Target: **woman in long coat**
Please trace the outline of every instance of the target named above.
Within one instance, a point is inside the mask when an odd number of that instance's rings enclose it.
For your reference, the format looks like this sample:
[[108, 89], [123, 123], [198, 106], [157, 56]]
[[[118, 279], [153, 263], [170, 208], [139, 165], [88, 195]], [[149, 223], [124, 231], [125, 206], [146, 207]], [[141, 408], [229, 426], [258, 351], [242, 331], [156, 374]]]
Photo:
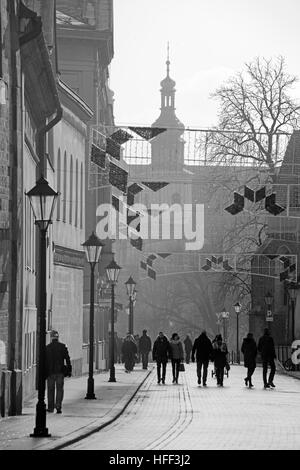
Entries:
[[170, 343], [171, 359], [172, 365], [173, 381], [173, 385], [174, 383], [178, 384], [178, 380], [180, 368], [180, 363], [184, 361], [184, 356], [183, 347], [181, 342], [177, 333], [174, 333], [171, 338]]
[[252, 380], [252, 376], [255, 370], [256, 366], [257, 346], [252, 333], [248, 333], [246, 338], [244, 338], [242, 345], [241, 350], [244, 355], [244, 365], [247, 369], [247, 377], [243, 380], [245, 380], [245, 385], [250, 387], [251, 388], [253, 387]]
[[125, 372], [131, 372], [133, 369], [137, 352], [137, 347], [131, 335], [129, 333], [124, 340], [122, 347], [122, 356], [125, 367]]

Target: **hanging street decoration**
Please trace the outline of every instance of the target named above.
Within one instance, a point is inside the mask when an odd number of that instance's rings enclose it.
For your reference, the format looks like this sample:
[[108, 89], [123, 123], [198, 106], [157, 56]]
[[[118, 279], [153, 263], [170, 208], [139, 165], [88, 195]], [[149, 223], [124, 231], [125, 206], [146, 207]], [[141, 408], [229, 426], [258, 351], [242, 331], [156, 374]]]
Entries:
[[266, 187], [264, 186], [259, 189], [255, 191], [246, 186], [244, 188], [244, 196], [234, 191], [234, 203], [224, 209], [232, 215], [235, 215], [243, 211], [245, 207], [245, 199], [246, 199], [254, 203], [257, 203], [265, 200], [265, 209], [271, 214], [276, 216], [286, 209], [276, 203], [276, 193], [273, 193], [267, 196], [266, 193]]
[[106, 153], [118, 160], [120, 160], [121, 154], [121, 149], [122, 151], [121, 145], [125, 143], [129, 140], [133, 138], [131, 135], [122, 129], [119, 129], [111, 135], [110, 136], [106, 138]]
[[143, 190], [144, 188], [140, 185], [136, 183], [132, 183], [127, 189], [127, 205], [132, 206], [134, 203], [134, 196]]
[[201, 265], [201, 270], [207, 271], [212, 270], [219, 270], [220, 266], [224, 271], [231, 271], [234, 269], [233, 268], [229, 263], [228, 259], [224, 259], [224, 255], [216, 257], [217, 256], [211, 256], [210, 258], [206, 258], [205, 263], [202, 267]]
[[142, 251], [143, 245], [143, 241], [141, 237], [137, 238], [139, 239], [135, 239], [131, 238], [130, 241], [131, 245], [135, 248], [140, 251]]
[[101, 150], [99, 147], [94, 144], [92, 144], [91, 149], [91, 161], [101, 168], [104, 169], [105, 169], [106, 163], [106, 155], [105, 151]]
[[121, 191], [125, 193], [127, 188], [127, 186], [128, 172], [119, 166], [110, 161], [109, 164], [109, 181], [110, 183]]
[[141, 261], [140, 264], [141, 268], [147, 272], [148, 277], [152, 278], [152, 279], [156, 280], [156, 277], [157, 273], [153, 266], [154, 261], [159, 257], [163, 259], [165, 259], [170, 256], [171, 256], [171, 253], [160, 253], [154, 254], [155, 253], [151, 254], [147, 257], [146, 261]]
[[144, 139], [148, 141], [160, 134], [168, 130], [166, 128], [144, 127], [128, 127], [130, 130], [134, 132], [138, 135]]
[[116, 211], [120, 212], [120, 202], [119, 198], [115, 197], [117, 196], [112, 195], [112, 205], [115, 209]]
[[142, 182], [142, 184], [146, 186], [150, 189], [155, 192], [158, 191], [164, 187], [170, 184], [169, 182]]
[[[160, 277], [176, 275], [179, 276], [192, 273], [213, 274], [237, 273], [247, 275], [265, 277], [281, 281], [297, 279], [297, 255], [284, 255], [276, 254], [272, 255], [260, 254], [210, 254], [178, 252], [171, 252], [169, 253], [153, 253], [144, 258], [140, 263], [140, 267], [145, 271], [148, 277], [155, 279]], [[172, 255], [172, 262], [158, 266], [154, 266], [157, 262], [158, 258], [164, 259]]]

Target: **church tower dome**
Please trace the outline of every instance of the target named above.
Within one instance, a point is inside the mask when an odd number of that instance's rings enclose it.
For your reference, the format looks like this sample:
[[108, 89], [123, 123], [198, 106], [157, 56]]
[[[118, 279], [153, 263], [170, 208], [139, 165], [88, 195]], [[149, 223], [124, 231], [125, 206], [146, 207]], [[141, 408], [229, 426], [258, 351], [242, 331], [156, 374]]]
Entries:
[[177, 117], [175, 111], [175, 94], [176, 90], [175, 87], [176, 83], [170, 76], [169, 44], [168, 46], [168, 52], [166, 64], [167, 68], [167, 75], [160, 83], [161, 87], [160, 91], [161, 95], [161, 111], [160, 115], [156, 121], [152, 125], [152, 127], [164, 127], [182, 129], [182, 134], [184, 126], [181, 122]]
[[162, 128], [166, 128], [167, 130], [155, 138], [151, 144], [152, 162], [152, 166], [155, 170], [172, 168], [175, 171], [180, 171], [184, 164], [184, 141], [182, 136], [184, 132], [185, 126], [177, 117], [175, 111], [175, 94], [176, 90], [175, 87], [176, 83], [170, 76], [169, 44], [166, 64], [167, 66], [167, 75], [160, 83], [161, 87], [160, 91], [161, 95], [161, 102], [160, 115], [156, 121], [152, 124], [152, 127]]

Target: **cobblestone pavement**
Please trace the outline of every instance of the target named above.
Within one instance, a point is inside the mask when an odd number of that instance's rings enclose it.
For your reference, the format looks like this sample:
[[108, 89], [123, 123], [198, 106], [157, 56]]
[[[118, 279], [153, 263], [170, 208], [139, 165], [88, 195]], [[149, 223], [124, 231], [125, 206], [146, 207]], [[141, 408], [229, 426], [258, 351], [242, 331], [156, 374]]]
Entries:
[[245, 369], [241, 366], [232, 366], [228, 378], [224, 378], [224, 388], [219, 388], [209, 372], [208, 384], [206, 388], [197, 385], [195, 364], [186, 365], [186, 372], [181, 373], [178, 386], [171, 383], [171, 368], [169, 363], [167, 372], [166, 385], [157, 385], [155, 371], [152, 372], [121, 417], [109, 426], [68, 448], [75, 450], [89, 449], [102, 450], [106, 449], [113, 450], [136, 450], [229, 449], [300, 449], [300, 381], [285, 375], [275, 375], [276, 388], [264, 390], [262, 384], [262, 369], [257, 368], [253, 378], [255, 389], [249, 389], [244, 386]]

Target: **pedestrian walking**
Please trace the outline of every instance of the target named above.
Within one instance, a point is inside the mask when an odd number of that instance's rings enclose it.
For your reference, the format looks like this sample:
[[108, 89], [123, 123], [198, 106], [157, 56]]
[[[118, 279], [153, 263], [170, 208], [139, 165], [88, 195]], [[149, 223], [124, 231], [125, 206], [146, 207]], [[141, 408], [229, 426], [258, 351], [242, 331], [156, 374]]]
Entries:
[[207, 376], [209, 361], [213, 356], [213, 348], [212, 344], [210, 340], [207, 336], [206, 330], [203, 330], [199, 337], [195, 339], [192, 349], [192, 362], [196, 361], [195, 360], [195, 355], [196, 353], [197, 370], [198, 384], [201, 385], [202, 366], [203, 368], [203, 381], [202, 379], [203, 386], [207, 386]]
[[142, 361], [142, 365], [143, 369], [147, 369], [148, 367], [148, 357], [152, 347], [151, 338], [147, 335], [147, 331], [148, 330], [144, 329], [142, 335], [139, 340], [139, 350], [141, 355]]
[[190, 362], [190, 358], [192, 350], [193, 344], [191, 339], [189, 335], [187, 335], [183, 342], [184, 344], [186, 359], [186, 363], [189, 364]]
[[[272, 387], [274, 388], [275, 386], [273, 382], [274, 376], [275, 376], [276, 368], [274, 359], [276, 358], [276, 354], [275, 350], [274, 341], [270, 334], [269, 329], [265, 328], [263, 336], [259, 339], [258, 346], [258, 350], [261, 355], [263, 367], [263, 380], [265, 389]], [[268, 366], [270, 366], [270, 371], [268, 380], [267, 381]]]
[[137, 334], [133, 336], [135, 337], [134, 338], [137, 348], [137, 353], [136, 357], [137, 355], [136, 362], [139, 363], [140, 363], [141, 359], [141, 356], [139, 348], [139, 340], [140, 338], [138, 334]]
[[134, 340], [133, 336], [131, 334], [127, 334], [127, 335], [124, 340], [122, 347], [122, 357], [124, 364], [126, 373], [130, 373], [133, 369], [134, 368], [137, 351], [137, 347]]
[[244, 365], [247, 369], [247, 377], [243, 380], [245, 380], [245, 385], [250, 387], [251, 388], [253, 387], [252, 380], [252, 376], [255, 370], [256, 366], [257, 346], [252, 333], [248, 333], [246, 338], [243, 339], [241, 350], [244, 356]]
[[[166, 370], [167, 362], [171, 355], [169, 342], [167, 338], [163, 332], [159, 332], [158, 336], [154, 343], [152, 353], [153, 359], [157, 364], [157, 376], [158, 384], [163, 383], [161, 384], [165, 384]], [[160, 373], [162, 368], [162, 374]]]
[[62, 413], [62, 405], [64, 393], [64, 377], [71, 377], [72, 373], [72, 367], [67, 347], [64, 343], [59, 342], [59, 333], [53, 329], [50, 334], [51, 343], [46, 346], [46, 370], [47, 386], [48, 412], [54, 412], [55, 407], [58, 414]]
[[228, 363], [227, 358], [228, 351], [227, 346], [225, 342], [223, 342], [222, 335], [220, 334], [218, 335], [217, 335], [213, 343], [213, 354], [214, 364], [217, 381], [217, 385], [221, 387], [223, 387], [224, 372], [224, 368], [226, 367]]
[[173, 385], [174, 383], [178, 384], [178, 380], [180, 368], [180, 363], [183, 362], [184, 358], [184, 354], [183, 347], [178, 334], [177, 333], [173, 333], [170, 342], [170, 354], [172, 366], [173, 380]]

